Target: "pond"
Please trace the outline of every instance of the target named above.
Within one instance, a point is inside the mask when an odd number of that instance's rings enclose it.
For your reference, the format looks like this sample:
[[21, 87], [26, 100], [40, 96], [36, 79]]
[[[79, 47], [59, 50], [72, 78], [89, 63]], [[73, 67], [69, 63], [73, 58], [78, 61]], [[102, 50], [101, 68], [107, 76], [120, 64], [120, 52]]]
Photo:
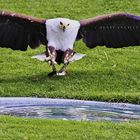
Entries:
[[77, 120], [82, 121], [80, 120], [89, 121], [96, 121], [100, 120], [115, 121], [123, 121], [136, 120], [140, 120], [140, 105], [129, 104], [121, 103], [109, 103], [105, 102], [89, 101], [78, 100], [60, 99], [39, 98], [34, 98], [26, 97], [28, 98], [20, 97], [1, 97], [0, 100], [0, 115], [7, 115], [19, 117], [34, 118], [43, 118], [52, 119], [73, 120]]

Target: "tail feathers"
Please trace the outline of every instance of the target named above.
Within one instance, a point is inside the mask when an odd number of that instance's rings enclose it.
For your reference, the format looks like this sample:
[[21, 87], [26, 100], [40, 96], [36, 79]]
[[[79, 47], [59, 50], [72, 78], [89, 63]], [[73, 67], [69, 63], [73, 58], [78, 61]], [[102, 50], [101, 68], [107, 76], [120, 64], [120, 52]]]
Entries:
[[48, 61], [49, 59], [49, 57], [46, 57], [45, 53], [43, 54], [38, 54], [34, 56], [30, 57], [33, 58], [34, 58], [41, 61]]
[[70, 61], [72, 62], [82, 59], [85, 55], [86, 54], [75, 53], [73, 57], [72, 57]]

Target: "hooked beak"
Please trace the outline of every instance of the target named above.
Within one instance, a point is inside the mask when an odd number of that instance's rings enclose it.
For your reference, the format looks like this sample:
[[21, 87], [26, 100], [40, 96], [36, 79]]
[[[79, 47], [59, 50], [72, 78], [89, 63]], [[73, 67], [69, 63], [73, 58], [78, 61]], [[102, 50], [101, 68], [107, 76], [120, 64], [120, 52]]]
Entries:
[[65, 32], [66, 28], [64, 25], [62, 29], [63, 29], [63, 32]]
[[60, 27], [59, 25], [60, 29], [62, 29], [64, 33], [66, 29], [66, 27], [60, 20]]

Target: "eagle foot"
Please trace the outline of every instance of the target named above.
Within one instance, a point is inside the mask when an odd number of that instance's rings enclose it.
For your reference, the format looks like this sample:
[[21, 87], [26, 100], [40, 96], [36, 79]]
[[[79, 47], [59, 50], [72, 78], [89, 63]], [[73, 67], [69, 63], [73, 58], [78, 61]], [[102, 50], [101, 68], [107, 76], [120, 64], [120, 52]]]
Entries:
[[59, 76], [65, 76], [66, 75], [66, 71], [62, 71], [64, 72], [57, 72], [56, 75]]
[[52, 72], [48, 74], [48, 77], [52, 77], [58, 73], [56, 71], [52, 71]]

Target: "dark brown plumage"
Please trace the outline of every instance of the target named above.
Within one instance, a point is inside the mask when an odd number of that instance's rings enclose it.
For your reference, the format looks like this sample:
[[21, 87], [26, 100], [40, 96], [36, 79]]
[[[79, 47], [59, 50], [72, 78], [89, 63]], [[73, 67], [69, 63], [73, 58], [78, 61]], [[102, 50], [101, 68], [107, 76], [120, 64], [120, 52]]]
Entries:
[[97, 46], [103, 46], [115, 48], [125, 47], [132, 46], [140, 45], [140, 16], [137, 16], [129, 14], [120, 13], [118, 14], [114, 14], [96, 17], [94, 18], [82, 20], [80, 22], [81, 26], [78, 35], [79, 39], [81, 37], [85, 43], [89, 48], [93, 48]]
[[39, 19], [31, 17], [9, 12], [1, 11], [0, 14], [0, 46], [10, 48], [14, 50], [20, 50], [24, 51], [27, 50], [28, 45], [33, 49], [37, 47], [41, 44], [47, 45], [46, 44], [46, 35], [45, 20], [43, 19]]

